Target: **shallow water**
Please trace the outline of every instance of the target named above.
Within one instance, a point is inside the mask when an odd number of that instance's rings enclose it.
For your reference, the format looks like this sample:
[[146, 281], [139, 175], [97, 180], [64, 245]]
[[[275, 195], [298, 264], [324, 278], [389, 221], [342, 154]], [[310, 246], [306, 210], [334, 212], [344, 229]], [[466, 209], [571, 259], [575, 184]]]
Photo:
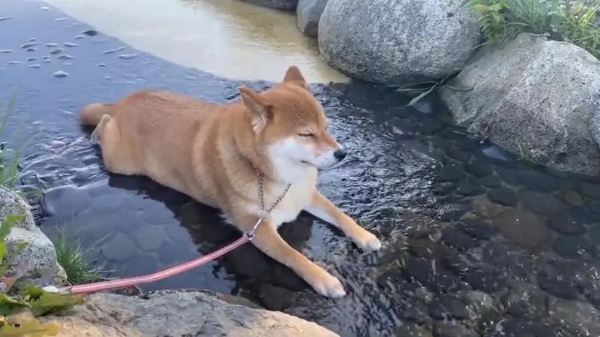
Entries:
[[48, 3], [62, 10], [67, 14], [89, 24], [110, 35], [117, 36], [132, 47], [148, 52], [181, 65], [194, 68], [228, 78], [238, 79], [278, 81], [291, 63], [302, 67], [306, 76], [316, 83], [345, 82], [347, 77], [329, 67], [319, 57], [315, 40], [303, 36], [296, 27], [296, 15], [256, 6], [236, 0], [47, 0]]
[[[323, 104], [332, 124], [332, 132], [349, 150], [349, 157], [336, 168], [321, 173], [319, 187], [332, 201], [384, 239], [384, 249], [378, 253], [363, 253], [336, 231], [305, 215], [293, 224], [284, 225], [281, 232], [292, 245], [340, 276], [349, 296], [335, 301], [316, 296], [296, 275], [247, 245], [217, 261], [176, 277], [143, 287], [147, 291], [164, 288], [202, 288], [245, 296], [270, 309], [282, 310], [319, 323], [345, 336], [432, 336], [498, 336], [532, 337], [600, 335], [598, 307], [600, 308], [598, 248], [600, 241], [600, 184], [554, 174], [517, 160], [494, 145], [467, 137], [462, 130], [445, 122], [445, 109], [434, 100], [422, 102], [417, 109], [403, 107], [408, 101], [390, 91], [359, 83], [311, 86], [312, 90]], [[98, 261], [107, 262], [115, 276], [138, 275], [190, 260], [235, 240], [240, 234], [224, 226], [216, 212], [145, 178], [110, 175], [104, 170], [97, 148], [89, 142], [89, 131], [78, 127], [76, 115], [80, 107], [92, 101], [112, 101], [134, 90], [150, 87], [173, 90], [220, 102], [235, 100], [240, 83], [167, 62], [133, 48], [59, 12], [32, 1], [0, 1], [0, 29], [0, 50], [11, 50], [0, 54], [0, 97], [4, 102], [13, 90], [18, 94], [15, 113], [9, 127], [14, 145], [34, 135], [23, 156], [24, 183], [46, 188], [40, 227], [51, 236], [64, 226], [90, 247], [96, 242]], [[271, 85], [264, 81], [244, 81], [257, 90]]]

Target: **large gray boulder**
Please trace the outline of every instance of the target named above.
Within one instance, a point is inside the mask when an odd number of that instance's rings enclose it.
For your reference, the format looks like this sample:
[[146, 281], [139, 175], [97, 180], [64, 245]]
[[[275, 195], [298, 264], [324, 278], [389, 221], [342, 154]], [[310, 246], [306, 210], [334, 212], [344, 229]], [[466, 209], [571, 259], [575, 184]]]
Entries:
[[381, 0], [375, 1], [353, 0], [329, 0], [321, 17], [318, 30], [318, 46], [323, 59], [333, 67], [355, 78], [367, 81], [391, 85], [440, 79], [448, 74], [461, 69], [467, 61], [480, 40], [479, 28], [474, 16], [470, 9], [468, 0]]
[[[551, 41], [541, 36], [524, 33], [502, 46], [487, 48], [479, 52], [456, 78], [440, 91], [441, 98], [447, 104], [457, 123], [465, 127], [471, 132], [487, 138], [520, 156], [555, 169], [589, 175], [598, 175], [600, 167], [600, 61], [581, 48], [566, 42]], [[454, 90], [450, 87], [473, 88], [469, 91]]]
[[[48, 238], [36, 225], [28, 203], [20, 196], [16, 193], [1, 186], [0, 187], [0, 223], [5, 222], [10, 215], [24, 215], [24, 219], [13, 227], [6, 240], [8, 254], [7, 259], [10, 267], [7, 271], [7, 276], [16, 278], [17, 282], [16, 286], [23, 285], [30, 282], [40, 285], [44, 283], [50, 283], [56, 285], [66, 284], [66, 275], [64, 269], [58, 264], [54, 245]], [[28, 246], [18, 254], [15, 253], [16, 248], [24, 243]], [[0, 280], [0, 292], [5, 285]]]
[[58, 316], [43, 317], [42, 321], [59, 323], [61, 330], [57, 337], [123, 337], [168, 336], [279, 337], [338, 337], [340, 336], [318, 325], [284, 313], [252, 308], [244, 305], [228, 303], [209, 292], [183, 291], [162, 291], [142, 297], [129, 297], [113, 294], [97, 294], [87, 297], [86, 303]]
[[264, 7], [290, 12], [294, 12], [298, 3], [298, 0], [240, 0], [245, 2]]
[[318, 34], [318, 27], [321, 16], [324, 10], [328, 0], [299, 0], [298, 5], [296, 10], [297, 18], [297, 25], [300, 30], [304, 35], [309, 37], [316, 38]]

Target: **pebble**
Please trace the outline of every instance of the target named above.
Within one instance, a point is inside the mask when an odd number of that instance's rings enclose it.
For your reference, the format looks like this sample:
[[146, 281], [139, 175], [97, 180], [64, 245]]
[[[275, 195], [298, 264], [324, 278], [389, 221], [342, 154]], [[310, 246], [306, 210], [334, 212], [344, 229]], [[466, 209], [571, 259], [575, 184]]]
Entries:
[[534, 213], [539, 215], [554, 216], [561, 213], [566, 212], [566, 206], [557, 199], [554, 195], [538, 192], [532, 192], [527, 190], [523, 190], [521, 194], [521, 202], [523, 207], [528, 210]]
[[408, 322], [409, 323], [404, 323], [400, 326], [395, 329], [395, 336], [408, 337], [433, 337], [432, 332], [425, 327], [420, 325]]
[[593, 199], [587, 199], [586, 201], [586, 205], [589, 210], [594, 214], [596, 215], [600, 215], [600, 201], [597, 201]]
[[26, 43], [22, 45], [21, 46], [22, 49], [26, 49], [39, 45], [39, 43], [33, 42], [28, 42], [30, 43]]
[[558, 190], [560, 183], [559, 179], [548, 174], [539, 171], [531, 170], [525, 170], [517, 172], [517, 177], [520, 183], [526, 188], [530, 190], [548, 193]]
[[446, 228], [442, 230], [441, 241], [450, 247], [459, 251], [464, 251], [471, 248], [478, 246], [479, 242], [472, 237], [457, 230], [453, 228]]
[[489, 240], [496, 236], [497, 232], [490, 224], [482, 220], [474, 219], [464, 219], [461, 223], [457, 228], [467, 234], [475, 238], [486, 240]]
[[35, 57], [30, 57], [26, 59], [28, 60], [26, 61], [34, 61], [38, 59]]
[[571, 190], [566, 190], [561, 193], [562, 198], [565, 203], [572, 206], [576, 207], [580, 207], [584, 206], [584, 200], [580, 193], [578, 191], [570, 189]]
[[44, 46], [52, 48], [58, 47], [58, 43], [48, 43]]
[[514, 186], [516, 187], [520, 185], [519, 181], [517, 177], [517, 171], [513, 169], [501, 167], [496, 167], [495, 170], [496, 172], [505, 183], [509, 185]]
[[463, 179], [467, 176], [461, 166], [457, 165], [447, 165], [442, 167], [436, 179], [440, 182], [455, 182]]
[[27, 68], [33, 68], [38, 69], [36, 68], [41, 68], [41, 64], [32, 64], [27, 66], [29, 67]]
[[78, 46], [78, 44], [77, 43], [69, 42], [65, 42], [62, 44], [66, 47], [69, 47], [70, 48]]
[[568, 215], [561, 214], [561, 215], [550, 217], [548, 218], [547, 223], [548, 227], [560, 234], [567, 235], [583, 235], [586, 231], [584, 224], [577, 219]]
[[501, 181], [499, 177], [494, 175], [489, 175], [491, 176], [487, 176], [480, 179], [480, 183], [484, 186], [490, 188], [497, 188], [501, 186]]
[[488, 165], [480, 161], [472, 161], [470, 162], [465, 164], [464, 167], [465, 171], [475, 176], [480, 178], [485, 176], [492, 175], [493, 172], [491, 167]]
[[63, 49], [61, 48], [55, 48], [53, 49], [49, 52], [49, 53], [54, 55], [63, 52]]
[[487, 196], [491, 201], [498, 204], [503, 206], [514, 207], [518, 204], [518, 197], [516, 192], [512, 189], [506, 188], [501, 187], [501, 188], [492, 189], [488, 191]]
[[491, 202], [487, 196], [478, 196], [471, 199], [471, 203], [473, 208], [473, 213], [481, 218], [486, 219], [493, 219], [497, 217], [501, 213], [505, 211], [506, 207]]
[[573, 259], [582, 257], [587, 254], [594, 256], [596, 255], [596, 246], [583, 236], [567, 236], [561, 235], [554, 241], [553, 246], [554, 251], [559, 255], [565, 258]]
[[26, 51], [29, 52], [35, 52], [37, 49], [33, 47], [29, 48], [27, 48]]
[[486, 191], [484, 187], [472, 181], [468, 180], [463, 182], [458, 186], [458, 187], [456, 192], [461, 195], [466, 196], [474, 196], [484, 194]]
[[469, 328], [461, 324], [449, 322], [435, 322], [433, 328], [433, 336], [436, 337], [479, 337], [480, 335], [476, 332]]
[[294, 302], [294, 293], [289, 290], [271, 285], [272, 284], [262, 283], [258, 288], [258, 295], [261, 302], [265, 308], [269, 310], [282, 311], [286, 309], [291, 306]]
[[82, 39], [86, 36], [82, 35], [77, 35], [73, 38], [75, 39], [79, 40], [77, 39]]
[[132, 59], [138, 56], [140, 54], [120, 54], [122, 55], [118, 55], [118, 58], [127, 60]]
[[136, 246], [134, 242], [126, 236], [120, 233], [116, 233], [108, 239], [106, 243], [102, 246], [101, 251], [102, 255], [107, 259], [111, 261], [118, 262], [122, 262], [127, 260], [134, 256], [136, 252]]
[[148, 251], [155, 251], [159, 250], [163, 243], [165, 235], [161, 229], [157, 227], [145, 227], [135, 232], [134, 236], [138, 246], [141, 250]]
[[527, 249], [536, 249], [541, 247], [547, 243], [552, 236], [550, 230], [538, 216], [525, 210], [512, 208], [507, 210], [499, 215], [493, 222], [496, 228], [509, 240]]
[[94, 36], [98, 35], [98, 32], [97, 31], [93, 29], [89, 29], [89, 30], [84, 31], [82, 34], [90, 36]]
[[538, 272], [536, 278], [539, 287], [554, 296], [566, 299], [577, 299], [579, 295], [579, 289], [583, 276], [577, 265], [568, 261], [555, 260], [547, 262]]
[[20, 61], [10, 61], [6, 63], [9, 65], [15, 65], [22, 64], [22, 62]]
[[123, 46], [122, 46], [112, 49], [104, 51], [103, 50], [103, 54], [111, 54], [125, 49], [125, 47]]
[[60, 70], [53, 73], [54, 78], [55, 77], [60, 78], [66, 78], [68, 75], [68, 73], [64, 71]]
[[0, 17], [0, 22], [3, 21], [8, 20], [12, 18], [12, 16], [6, 16], [4, 17]]
[[58, 56], [57, 59], [74, 59], [74, 57], [68, 54], [62, 54]]
[[4, 53], [4, 54], [8, 53], [12, 53], [12, 50], [10, 49], [2, 49], [1, 48], [0, 53]]
[[455, 319], [460, 320], [468, 318], [468, 313], [464, 303], [454, 296], [446, 294], [442, 294], [435, 298], [430, 304], [428, 313], [429, 312], [430, 316], [436, 320], [444, 320]]
[[600, 184], [589, 183], [581, 182], [576, 187], [583, 195], [593, 199], [600, 200]]
[[429, 289], [434, 290], [441, 293], [454, 291], [464, 289], [465, 287], [464, 283], [459, 279], [440, 265], [439, 261], [429, 261], [424, 259], [408, 257], [407, 264], [403, 272]]
[[122, 208], [126, 203], [126, 199], [127, 195], [124, 193], [108, 193], [95, 197], [93, 202], [91, 206], [95, 211], [104, 212], [115, 212]]

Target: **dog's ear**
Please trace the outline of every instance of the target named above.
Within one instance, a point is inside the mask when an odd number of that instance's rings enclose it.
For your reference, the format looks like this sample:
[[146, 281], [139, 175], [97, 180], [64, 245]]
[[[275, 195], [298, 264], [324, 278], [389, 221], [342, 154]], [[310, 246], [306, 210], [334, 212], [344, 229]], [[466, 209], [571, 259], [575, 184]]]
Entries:
[[292, 65], [288, 69], [284, 77], [283, 82], [292, 82], [306, 89], [308, 89], [308, 84], [305, 79], [300, 70], [297, 66]]
[[261, 131], [266, 125], [268, 121], [272, 118], [272, 108], [273, 106], [257, 93], [245, 86], [242, 86], [238, 88], [241, 95], [242, 101], [245, 106], [251, 115], [252, 125], [254, 131], [257, 132]]

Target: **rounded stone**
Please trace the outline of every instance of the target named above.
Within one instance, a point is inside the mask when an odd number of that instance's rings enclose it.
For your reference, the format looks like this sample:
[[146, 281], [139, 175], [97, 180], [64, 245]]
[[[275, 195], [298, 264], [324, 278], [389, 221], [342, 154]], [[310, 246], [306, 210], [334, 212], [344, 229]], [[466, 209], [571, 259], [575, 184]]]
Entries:
[[459, 299], [452, 295], [443, 294], [437, 297], [430, 303], [429, 308], [429, 313], [431, 317], [437, 320], [443, 320], [456, 319], [460, 320], [464, 319], [468, 317], [468, 313], [465, 304]]
[[127, 195], [122, 192], [117, 192], [115, 193], [110, 193], [104, 194], [94, 198], [92, 206], [94, 209], [103, 212], [113, 212], [117, 211], [121, 208], [127, 203], [125, 199]]
[[261, 302], [267, 310], [283, 311], [289, 307], [293, 304], [294, 293], [290, 290], [278, 287], [272, 285], [267, 283], [264, 283], [259, 286], [258, 291], [258, 295]]
[[471, 199], [471, 203], [473, 208], [473, 212], [478, 216], [485, 219], [493, 219], [496, 217], [506, 209], [505, 207], [491, 202], [487, 196], [477, 196]]
[[548, 174], [543, 172], [531, 170], [526, 170], [517, 172], [517, 177], [522, 185], [527, 189], [547, 193], [552, 192], [558, 190], [560, 183], [559, 179]]
[[434, 334], [434, 337], [479, 337], [480, 335], [475, 331], [461, 324], [449, 322], [435, 322], [433, 330]]
[[557, 199], [554, 195], [538, 192], [532, 192], [527, 190], [523, 190], [520, 196], [522, 204], [524, 208], [536, 214], [549, 216], [553, 216], [562, 213], [566, 211], [566, 206]]
[[464, 167], [465, 171], [477, 177], [483, 177], [488, 176], [493, 174], [493, 170], [492, 169], [489, 165], [481, 161], [475, 160], [471, 161], [471, 162], [464, 164]]
[[495, 168], [496, 172], [505, 183], [509, 185], [514, 186], [516, 187], [520, 185], [519, 181], [517, 177], [517, 171], [514, 169], [501, 167], [497, 167]]
[[459, 251], [462, 251], [478, 246], [479, 242], [471, 236], [463, 233], [453, 228], [446, 228], [442, 230], [441, 241], [450, 247], [455, 249]]
[[580, 207], [584, 206], [584, 200], [580, 193], [578, 191], [571, 189], [562, 192], [561, 195], [564, 202], [569, 205], [576, 207]]
[[584, 255], [589, 254], [595, 256], [596, 252], [596, 248], [594, 244], [593, 244], [583, 236], [560, 236], [553, 242], [553, 248], [556, 253], [561, 256], [570, 259], [583, 257]]
[[136, 251], [136, 246], [134, 242], [129, 238], [123, 234], [117, 233], [110, 237], [107, 241], [101, 248], [101, 253], [105, 258], [114, 262], [121, 262], [131, 258], [135, 255]]
[[457, 189], [457, 193], [464, 196], [473, 196], [480, 195], [485, 193], [485, 188], [469, 180], [463, 182], [459, 185]]
[[497, 188], [501, 186], [501, 181], [499, 177], [494, 175], [488, 175], [490, 176], [482, 177], [480, 180], [481, 185], [482, 185], [489, 188]]
[[398, 327], [395, 328], [395, 336], [410, 337], [433, 337], [432, 332], [425, 327], [414, 323], [408, 322], [409, 323], [404, 323]]
[[479, 29], [474, 17], [457, 1], [434, 2], [422, 0], [383, 0], [371, 3], [359, 0], [329, 0], [319, 21], [318, 38], [319, 51], [323, 59], [335, 68], [360, 80], [386, 84], [393, 84], [442, 78], [456, 68], [461, 68], [471, 55], [473, 49], [479, 42]]
[[527, 211], [520, 209], [508, 209], [499, 215], [493, 222], [496, 228], [509, 240], [527, 249], [536, 249], [548, 243], [552, 236], [550, 230], [539, 217]]
[[499, 204], [503, 206], [514, 207], [518, 204], [518, 198], [517, 194], [514, 190], [507, 188], [497, 188], [488, 191], [487, 196], [492, 202]]
[[545, 291], [554, 296], [561, 298], [574, 300], [578, 298], [580, 284], [582, 277], [577, 265], [568, 261], [554, 260], [556, 261], [550, 261], [539, 270], [536, 276], [537, 284]]
[[576, 188], [585, 196], [593, 199], [600, 200], [600, 184], [582, 182], [578, 184]]
[[460, 165], [446, 165], [441, 168], [437, 178], [438, 182], [455, 182], [464, 179], [466, 175], [463, 169]]
[[586, 229], [583, 223], [574, 218], [567, 215], [560, 215], [558, 216], [549, 217], [547, 221], [547, 225], [556, 232], [560, 234], [567, 235], [581, 235], [585, 233]]
[[497, 232], [490, 224], [482, 220], [472, 219], [464, 219], [458, 227], [458, 229], [471, 236], [478, 239], [489, 240], [496, 236]]
[[145, 226], [147, 227], [143, 227], [134, 234], [135, 239], [139, 248], [145, 251], [156, 251], [160, 248], [163, 243], [165, 236], [162, 228], [154, 226], [152, 227]]

